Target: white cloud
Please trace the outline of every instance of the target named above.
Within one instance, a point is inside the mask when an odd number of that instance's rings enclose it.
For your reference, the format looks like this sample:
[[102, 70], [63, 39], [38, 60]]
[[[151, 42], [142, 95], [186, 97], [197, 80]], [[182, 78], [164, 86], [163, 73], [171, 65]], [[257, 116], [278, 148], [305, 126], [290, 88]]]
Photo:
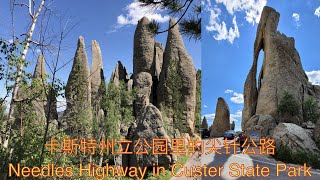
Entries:
[[315, 10], [314, 15], [316, 15], [318, 17], [320, 17], [320, 6]]
[[61, 96], [58, 96], [57, 99], [57, 111], [59, 112], [63, 112], [66, 108], [66, 103], [67, 105], [66, 100], [66, 99]]
[[242, 118], [242, 110], [237, 110], [236, 113], [232, 114], [230, 114], [230, 120], [231, 122], [235, 121], [235, 122], [239, 121], [239, 118]]
[[141, 6], [141, 3], [136, 0], [133, 1], [133, 2], [126, 6], [125, 10], [126, 12], [126, 14], [122, 14], [117, 17], [117, 23], [119, 26], [130, 25], [136, 25], [141, 18], [145, 16], [151, 20], [155, 20], [161, 23], [166, 22], [171, 18], [167, 15], [164, 16], [160, 14], [163, 10], [158, 9], [145, 6]]
[[314, 85], [320, 85], [320, 70], [316, 70], [307, 72], [306, 73], [308, 77], [310, 82]]
[[300, 15], [297, 13], [293, 13], [292, 16], [293, 19], [296, 24], [297, 27], [301, 26], [300, 25]]
[[242, 93], [238, 93], [232, 90], [229, 90], [229, 89], [225, 91], [225, 94], [232, 94], [232, 98], [231, 96], [230, 101], [232, 101], [234, 103], [239, 104], [243, 104], [244, 102], [244, 97]]
[[235, 38], [241, 37], [240, 36], [240, 35], [236, 20], [236, 16], [233, 17], [232, 23], [234, 27], [230, 27], [228, 31], [227, 26], [225, 22], [224, 21], [220, 21], [219, 16], [221, 15], [221, 11], [216, 5], [214, 8], [210, 8], [208, 5], [208, 11], [210, 12], [210, 16], [209, 23], [206, 27], [206, 30], [210, 32], [215, 32], [216, 34], [212, 37], [217, 40], [228, 40], [232, 45], [233, 43]]
[[237, 12], [245, 12], [246, 16], [245, 17], [246, 21], [254, 25], [254, 24], [259, 22], [263, 8], [267, 3], [267, 0], [215, 0], [217, 4], [223, 4], [229, 13], [229, 14], [233, 15]]
[[[242, 112], [241, 110], [237, 110], [234, 114], [230, 114], [230, 122], [234, 122], [232, 121], [238, 122], [242, 117]], [[213, 114], [206, 114], [202, 116], [202, 120], [205, 116], [207, 120], [209, 125], [211, 125], [213, 122], [215, 117], [215, 113], [211, 113]]]
[[207, 105], [204, 105], [204, 108], [207, 108]]
[[211, 113], [213, 114], [206, 114], [202, 116], [202, 118], [205, 117], [208, 119], [214, 119], [215, 117], [215, 113]]
[[205, 116], [207, 120], [209, 126], [211, 126], [215, 117], [215, 113], [211, 113], [213, 114], [208, 114], [202, 115], [201, 119], [203, 119]]

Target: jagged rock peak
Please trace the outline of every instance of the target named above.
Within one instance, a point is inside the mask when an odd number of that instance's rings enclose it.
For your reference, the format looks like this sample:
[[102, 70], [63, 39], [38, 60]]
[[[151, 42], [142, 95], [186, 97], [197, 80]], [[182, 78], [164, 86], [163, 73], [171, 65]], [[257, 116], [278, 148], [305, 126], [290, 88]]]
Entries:
[[120, 62], [122, 61], [118, 61], [115, 68], [112, 73], [110, 78], [110, 82], [117, 83], [122, 80], [123, 81], [126, 83], [127, 82], [129, 78], [128, 79], [128, 74], [126, 69], [125, 66]]
[[35, 68], [33, 78], [45, 78], [46, 74], [45, 64], [45, 60], [43, 55], [41, 52], [38, 57], [37, 63]]
[[135, 31], [134, 38], [134, 44], [133, 65], [133, 74], [135, 75], [139, 73], [140, 72], [148, 72], [151, 74], [154, 56], [154, 38], [148, 27], [148, 25], [150, 22], [148, 18], [144, 17], [140, 20], [139, 21]]

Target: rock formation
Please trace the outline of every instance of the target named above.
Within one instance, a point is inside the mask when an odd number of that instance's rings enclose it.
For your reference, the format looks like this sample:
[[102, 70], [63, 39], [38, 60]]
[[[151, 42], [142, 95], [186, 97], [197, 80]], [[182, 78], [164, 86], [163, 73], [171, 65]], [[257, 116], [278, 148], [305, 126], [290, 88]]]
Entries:
[[101, 85], [104, 81], [105, 80], [103, 71], [103, 67], [102, 56], [99, 44], [97, 41], [93, 40], [92, 43], [92, 59], [91, 78], [91, 86], [92, 100], [98, 97], [99, 95], [99, 89]]
[[36, 89], [39, 94], [37, 95], [36, 99], [32, 101], [32, 105], [35, 113], [39, 120], [40, 121], [38, 125], [43, 126], [45, 125], [47, 111], [46, 107], [48, 100], [45, 92], [47, 87], [46, 74], [45, 64], [45, 60], [43, 54], [41, 53], [40, 52], [34, 72], [33, 77], [33, 83], [34, 81], [37, 85], [36, 86], [37, 89]]
[[209, 128], [208, 123], [206, 117], [204, 117], [202, 121], [202, 123], [201, 128], [209, 130], [207, 129]]
[[304, 152], [308, 154], [308, 155], [320, 153], [320, 152], [315, 143], [305, 130], [301, 127], [295, 124], [291, 123], [279, 123], [274, 130], [272, 138], [275, 140], [276, 147], [278, 148], [284, 145], [288, 148], [294, 152]]
[[[133, 142], [130, 146], [129, 151], [134, 153], [131, 155], [124, 156], [123, 161], [123, 166], [128, 167], [126, 166], [133, 167], [131, 166], [138, 167], [136, 166], [145, 167], [152, 167], [153, 165], [158, 166], [162, 166], [169, 169], [172, 164], [176, 162], [176, 157], [170, 153], [171, 147], [170, 139], [165, 130], [163, 122], [161, 113], [158, 108], [151, 104], [143, 106], [137, 116], [136, 121], [130, 128], [127, 138]], [[156, 138], [161, 138], [168, 139], [168, 154], [164, 155], [156, 155], [152, 153], [152, 148], [146, 148], [149, 154], [140, 154], [140, 155], [136, 153], [140, 146], [146, 147], [146, 141], [151, 147], [153, 139], [158, 139]], [[133, 146], [138, 142], [139, 145], [136, 147]], [[137, 141], [140, 139], [140, 142]]]
[[163, 59], [164, 49], [161, 43], [157, 42], [155, 42], [154, 47], [154, 54], [153, 67], [153, 71], [154, 71], [152, 75], [156, 77], [157, 77], [158, 82], [159, 80], [161, 71], [163, 62]]
[[[191, 58], [186, 51], [184, 45], [181, 35], [179, 31], [179, 26], [177, 25], [169, 30], [166, 44], [163, 62], [163, 66], [161, 71], [159, 83], [157, 89], [157, 102], [158, 106], [161, 110], [166, 112], [166, 120], [165, 124], [170, 124], [177, 125], [181, 133], [187, 132], [191, 135], [194, 131], [195, 105], [196, 107], [196, 72]], [[173, 18], [170, 21], [170, 27], [176, 22]]]
[[143, 106], [149, 105], [150, 101], [150, 96], [152, 88], [152, 79], [151, 74], [150, 74], [146, 72], [141, 72], [135, 76], [135, 83], [136, 93], [136, 97], [134, 105], [134, 109], [135, 115], [138, 115], [140, 111]]
[[82, 133], [86, 133], [90, 131], [92, 117], [91, 106], [91, 86], [89, 65], [83, 37], [79, 36], [78, 45], [75, 55], [71, 72], [69, 75], [68, 81], [66, 87], [65, 93], [66, 97], [67, 105], [66, 109], [64, 113], [64, 118], [67, 124], [69, 129], [69, 133], [74, 133], [75, 130]]
[[219, 97], [217, 102], [216, 109], [215, 117], [210, 134], [210, 136], [216, 137], [220, 137], [224, 135], [226, 131], [230, 129], [230, 111], [228, 106], [224, 99], [221, 97]]
[[246, 123], [245, 128], [248, 131], [258, 131], [262, 134], [259, 135], [263, 138], [269, 138], [272, 136], [273, 132], [274, 129], [277, 125], [274, 118], [270, 115], [255, 115]]
[[141, 72], [147, 72], [151, 74], [152, 74], [152, 67], [154, 60], [154, 50], [155, 44], [153, 36], [153, 34], [149, 31], [148, 26], [150, 22], [148, 18], [144, 17], [138, 22], [134, 36], [134, 45], [133, 66], [133, 74], [137, 74]]
[[[315, 95], [314, 88], [308, 81], [308, 77], [303, 70], [299, 54], [295, 48], [295, 43], [294, 38], [286, 36], [278, 31], [277, 30], [280, 14], [270, 7], [265, 7], [263, 10], [258, 27], [254, 47], [253, 64], [245, 82], [244, 91], [244, 106], [242, 120], [242, 128], [245, 129], [247, 121], [255, 114], [262, 115], [270, 115], [279, 122], [282, 122], [281, 115], [276, 111], [280, 101], [286, 92], [290, 94], [295, 98], [299, 105], [298, 115], [288, 119], [299, 119], [293, 122], [299, 125], [303, 122], [302, 107], [303, 102], [306, 97]], [[264, 52], [264, 57], [258, 80], [256, 78], [259, 53], [262, 49]]]
[[93, 116], [97, 123], [98, 124], [101, 122], [104, 117], [104, 113], [101, 107], [102, 96], [106, 94], [106, 86], [103, 68], [102, 56], [101, 52], [100, 47], [97, 41], [93, 40], [92, 43], [92, 60], [91, 77], [90, 75], [91, 83], [91, 101], [93, 112]]
[[233, 121], [230, 125], [230, 130], [235, 130], [235, 122]]
[[127, 83], [129, 79], [128, 78], [128, 74], [125, 67], [122, 65], [121, 61], [117, 61], [119, 62], [117, 63], [115, 68], [112, 73], [110, 78], [110, 82], [117, 83], [119, 83], [119, 81], [124, 81], [124, 83]]

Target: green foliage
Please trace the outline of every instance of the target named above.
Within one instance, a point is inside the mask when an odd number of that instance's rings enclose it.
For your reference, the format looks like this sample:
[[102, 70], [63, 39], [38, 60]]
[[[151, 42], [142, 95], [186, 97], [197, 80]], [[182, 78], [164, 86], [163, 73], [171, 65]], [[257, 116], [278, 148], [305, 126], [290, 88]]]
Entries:
[[297, 101], [292, 94], [290, 94], [287, 92], [285, 92], [284, 95], [280, 101], [280, 104], [278, 106], [278, 112], [282, 114], [288, 113], [294, 116], [299, 114], [299, 105]]
[[106, 97], [103, 102], [103, 106], [102, 107], [106, 113], [104, 123], [104, 128], [106, 131], [106, 136], [110, 138], [115, 138], [115, 139], [120, 137], [120, 124], [128, 125], [128, 126], [134, 121], [133, 110], [133, 105], [132, 103], [134, 99], [134, 90], [132, 91], [127, 90], [126, 84], [122, 81], [118, 83], [120, 84], [113, 83], [109, 83], [108, 86]]
[[[105, 118], [101, 125], [102, 127], [102, 131], [105, 132], [105, 137], [109, 139], [114, 139], [116, 140], [122, 138], [121, 132], [121, 125], [124, 126], [129, 127], [134, 120], [133, 107], [133, 101], [135, 98], [135, 91], [133, 90], [129, 91], [125, 82], [121, 81], [118, 83], [109, 83], [108, 85], [107, 92], [105, 96], [102, 101], [102, 106], [101, 106], [105, 113]], [[116, 157], [111, 155], [106, 155], [110, 162], [113, 162]]]
[[305, 152], [293, 152], [291, 149], [284, 145], [285, 146], [279, 146], [281, 147], [277, 148], [275, 153], [274, 158], [280, 161], [282, 161], [286, 163], [300, 164], [304, 164], [305, 162], [308, 166], [312, 166], [314, 168], [320, 168], [320, 155], [318, 154], [308, 154]]
[[170, 61], [168, 73], [169, 72], [167, 79], [167, 83], [170, 88], [168, 94], [172, 95], [171, 96], [171, 103], [172, 112], [168, 112], [168, 110], [164, 109], [166, 110], [168, 114], [172, 113], [173, 120], [173, 124], [172, 125], [174, 129], [179, 129], [180, 133], [187, 133], [187, 129], [183, 114], [183, 112], [185, 108], [185, 104], [182, 100], [182, 90], [183, 92], [182, 85], [182, 78], [175, 65], [177, 60], [174, 60]]
[[197, 70], [196, 79], [197, 80], [196, 85], [196, 103], [195, 120], [195, 131], [196, 133], [200, 133], [201, 123], [201, 70]]
[[319, 110], [318, 103], [313, 97], [310, 97], [306, 99], [303, 104], [303, 115], [304, 121], [310, 121], [314, 123], [316, 123], [320, 116]]
[[[7, 93], [7, 95], [3, 95], [6, 97], [0, 97], [0, 105], [4, 105], [5, 100], [12, 91], [16, 80], [18, 76], [17, 69], [21, 64], [24, 68], [28, 66], [28, 62], [26, 61], [22, 61], [20, 57], [20, 51], [24, 44], [19, 42], [18, 39], [12, 42], [10, 40], [10, 42], [0, 38], [0, 81], [4, 80], [5, 83], [2, 85], [5, 89]], [[23, 84], [27, 83], [30, 78], [31, 78], [31, 74], [26, 72], [27, 71], [22, 71], [22, 74], [20, 75], [21, 79], [21, 83]]]
[[150, 32], [155, 36], [159, 30], [160, 28], [160, 23], [154, 20], [152, 20], [148, 25], [148, 31]]

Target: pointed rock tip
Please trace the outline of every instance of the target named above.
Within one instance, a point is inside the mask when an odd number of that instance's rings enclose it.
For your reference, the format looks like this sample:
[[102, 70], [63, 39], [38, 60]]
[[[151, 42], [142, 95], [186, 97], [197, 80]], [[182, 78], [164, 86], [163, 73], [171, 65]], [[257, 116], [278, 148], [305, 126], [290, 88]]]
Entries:
[[264, 6], [264, 7], [261, 14], [261, 18], [266, 18], [270, 15], [268, 14], [277, 14], [275, 15], [279, 17], [281, 15], [273, 8], [268, 6]]
[[84, 48], [85, 43], [84, 42], [84, 38], [80, 35], [78, 39], [78, 47], [81, 46], [83, 46]]
[[97, 40], [92, 40], [92, 45], [100, 46], [99, 45], [99, 44]]
[[145, 16], [141, 18], [138, 23], [143, 25], [151, 23], [150, 22], [150, 20]]
[[[176, 25], [176, 21], [177, 22], [175, 18], [171, 17], [169, 23], [169, 25], [170, 27], [174, 25], [175, 23]], [[175, 25], [175, 27], [176, 27], [176, 26]]]

